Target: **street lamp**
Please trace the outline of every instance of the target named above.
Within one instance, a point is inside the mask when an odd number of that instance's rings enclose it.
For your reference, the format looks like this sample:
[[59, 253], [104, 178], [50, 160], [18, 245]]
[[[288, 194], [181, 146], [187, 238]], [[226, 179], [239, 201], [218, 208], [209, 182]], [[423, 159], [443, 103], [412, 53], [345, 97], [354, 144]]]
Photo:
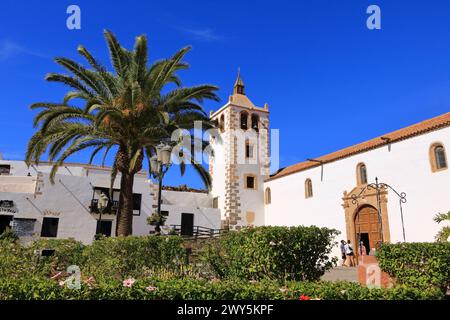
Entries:
[[102, 215], [107, 207], [109, 202], [109, 198], [102, 192], [99, 197], [97, 204], [97, 206], [99, 210], [99, 216], [96, 234], [99, 234], [101, 231], [101, 225]]
[[172, 147], [168, 144], [160, 143], [156, 148], [156, 152], [157, 154], [150, 158], [150, 167], [151, 174], [153, 178], [158, 180], [158, 198], [157, 209], [158, 221], [156, 222], [155, 231], [160, 234], [161, 216], [161, 203], [162, 185], [162, 181], [165, 174], [171, 165], [171, 157]]

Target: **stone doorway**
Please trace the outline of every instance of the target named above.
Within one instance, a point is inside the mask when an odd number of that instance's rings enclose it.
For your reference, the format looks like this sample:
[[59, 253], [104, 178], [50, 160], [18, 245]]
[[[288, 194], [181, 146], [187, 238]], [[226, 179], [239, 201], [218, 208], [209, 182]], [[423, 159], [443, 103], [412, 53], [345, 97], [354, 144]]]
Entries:
[[381, 230], [378, 216], [378, 212], [376, 208], [370, 205], [366, 205], [359, 208], [359, 209], [354, 218], [355, 230], [356, 233], [355, 236], [357, 242], [355, 246], [359, 254], [360, 250], [360, 242], [362, 242], [363, 250], [365, 250], [366, 254], [369, 254], [370, 250], [377, 247], [381, 240]]
[[346, 232], [346, 240], [351, 240], [356, 254], [359, 254], [358, 245], [359, 236], [361, 233], [361, 239], [364, 243], [368, 254], [372, 248], [377, 248], [377, 242], [381, 241], [381, 231], [382, 229], [384, 242], [390, 242], [390, 233], [387, 204], [388, 198], [388, 191], [383, 189], [380, 193], [381, 225], [378, 219], [378, 210], [377, 195], [374, 189], [368, 190], [364, 193], [364, 197], [359, 198], [357, 202], [353, 200], [352, 195], [359, 195], [365, 186], [363, 185], [354, 188], [349, 192], [345, 191], [343, 198], [343, 207], [345, 212]]

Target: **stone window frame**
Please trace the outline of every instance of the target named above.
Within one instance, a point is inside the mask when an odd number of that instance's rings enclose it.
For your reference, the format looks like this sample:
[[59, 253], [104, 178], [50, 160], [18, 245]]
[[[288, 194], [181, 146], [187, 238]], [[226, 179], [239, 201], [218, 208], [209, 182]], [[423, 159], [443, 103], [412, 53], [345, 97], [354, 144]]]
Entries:
[[[254, 174], [244, 174], [244, 189], [251, 190], [255, 190], [259, 189], [257, 187], [257, 176]], [[248, 178], [251, 177], [254, 179], [254, 186], [253, 188], [249, 188], [247, 182], [247, 178]]]
[[[360, 162], [356, 167], [356, 168], [357, 186], [366, 185], [368, 182], [367, 166], [364, 162]], [[365, 182], [362, 180], [361, 169], [363, 166], [365, 169]]]
[[[247, 138], [245, 141], [245, 149], [244, 151], [245, 159], [256, 159], [255, 148], [255, 143], [251, 141], [251, 140]], [[248, 146], [251, 147], [252, 153], [251, 151], [251, 156], [247, 156], [247, 148]]]
[[265, 204], [267, 205], [271, 204], [271, 191], [270, 187], [266, 187], [264, 195]]
[[[448, 169], [448, 160], [446, 150], [443, 143], [439, 142], [436, 142], [432, 143], [429, 149], [429, 159], [432, 173], [443, 171]], [[438, 168], [436, 154], [436, 150], [438, 147], [442, 147], [444, 154], [446, 167]]]
[[312, 198], [314, 193], [313, 194], [313, 189], [312, 180], [309, 178], [308, 177], [305, 181], [304, 185], [305, 189], [305, 199]]

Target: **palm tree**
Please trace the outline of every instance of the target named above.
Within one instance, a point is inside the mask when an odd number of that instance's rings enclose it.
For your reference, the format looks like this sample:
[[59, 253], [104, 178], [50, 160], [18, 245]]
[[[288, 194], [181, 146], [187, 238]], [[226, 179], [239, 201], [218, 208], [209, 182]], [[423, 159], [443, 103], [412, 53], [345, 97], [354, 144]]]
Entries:
[[[438, 233], [436, 236], [436, 240], [439, 242], [446, 242], [450, 236], [450, 227], [448, 226], [444, 226]], [[436, 214], [434, 217], [434, 221], [438, 223], [445, 222], [449, 222], [450, 220], [450, 210], [449, 212]]]
[[[195, 121], [200, 121], [205, 130], [214, 126], [204, 112], [201, 103], [206, 99], [219, 100], [216, 94], [218, 87], [208, 84], [182, 88], [177, 71], [187, 69], [188, 65], [182, 60], [190, 48], [186, 46], [170, 58], [156, 62], [149, 67], [147, 65], [147, 40], [144, 35], [138, 36], [132, 51], [123, 48], [111, 31], [105, 31], [104, 35], [107, 43], [114, 72], [110, 72], [96, 60], [86, 48], [79, 46], [78, 53], [84, 57], [90, 65], [89, 69], [74, 61], [66, 58], [56, 58], [55, 62], [65, 68], [71, 75], [51, 73], [46, 76], [46, 80], [61, 83], [71, 88], [64, 98], [62, 103], [35, 103], [30, 108], [42, 110], [35, 116], [34, 125], [37, 130], [28, 143], [26, 158], [27, 164], [38, 163], [43, 154], [48, 153], [49, 161], [55, 161], [49, 178], [54, 184], [54, 177], [58, 169], [69, 156], [85, 149], [92, 149], [90, 164], [101, 150], [103, 153], [102, 166], [109, 151], [114, 150], [115, 154], [111, 176], [111, 188], [118, 173], [120, 173], [120, 193], [116, 232], [117, 236], [126, 236], [132, 234], [133, 189], [134, 175], [141, 170], [144, 158], [150, 159], [155, 153], [155, 147], [163, 140], [168, 140], [176, 129], [185, 129], [192, 133]], [[191, 162], [209, 190], [211, 183], [211, 178], [201, 163], [197, 163], [192, 155], [183, 157]], [[81, 107], [69, 104], [74, 100], [83, 102]], [[185, 161], [180, 166], [183, 175], [185, 168]], [[207, 146], [207, 141], [202, 141], [203, 146]]]

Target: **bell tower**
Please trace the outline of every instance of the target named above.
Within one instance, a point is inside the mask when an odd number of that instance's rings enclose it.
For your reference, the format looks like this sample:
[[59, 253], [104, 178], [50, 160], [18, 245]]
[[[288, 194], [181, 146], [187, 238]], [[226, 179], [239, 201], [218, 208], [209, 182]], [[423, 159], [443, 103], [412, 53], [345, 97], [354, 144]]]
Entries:
[[211, 138], [210, 142], [214, 152], [214, 156], [210, 157], [209, 168], [212, 179], [212, 187], [213, 205], [221, 210], [222, 227], [232, 230], [238, 230], [243, 227], [259, 226], [264, 224], [264, 181], [269, 175], [269, 112], [267, 103], [262, 108], [257, 106], [245, 95], [245, 86], [239, 70], [233, 89], [233, 93], [226, 104], [215, 112], [211, 113], [210, 117], [218, 126], [218, 135]]

